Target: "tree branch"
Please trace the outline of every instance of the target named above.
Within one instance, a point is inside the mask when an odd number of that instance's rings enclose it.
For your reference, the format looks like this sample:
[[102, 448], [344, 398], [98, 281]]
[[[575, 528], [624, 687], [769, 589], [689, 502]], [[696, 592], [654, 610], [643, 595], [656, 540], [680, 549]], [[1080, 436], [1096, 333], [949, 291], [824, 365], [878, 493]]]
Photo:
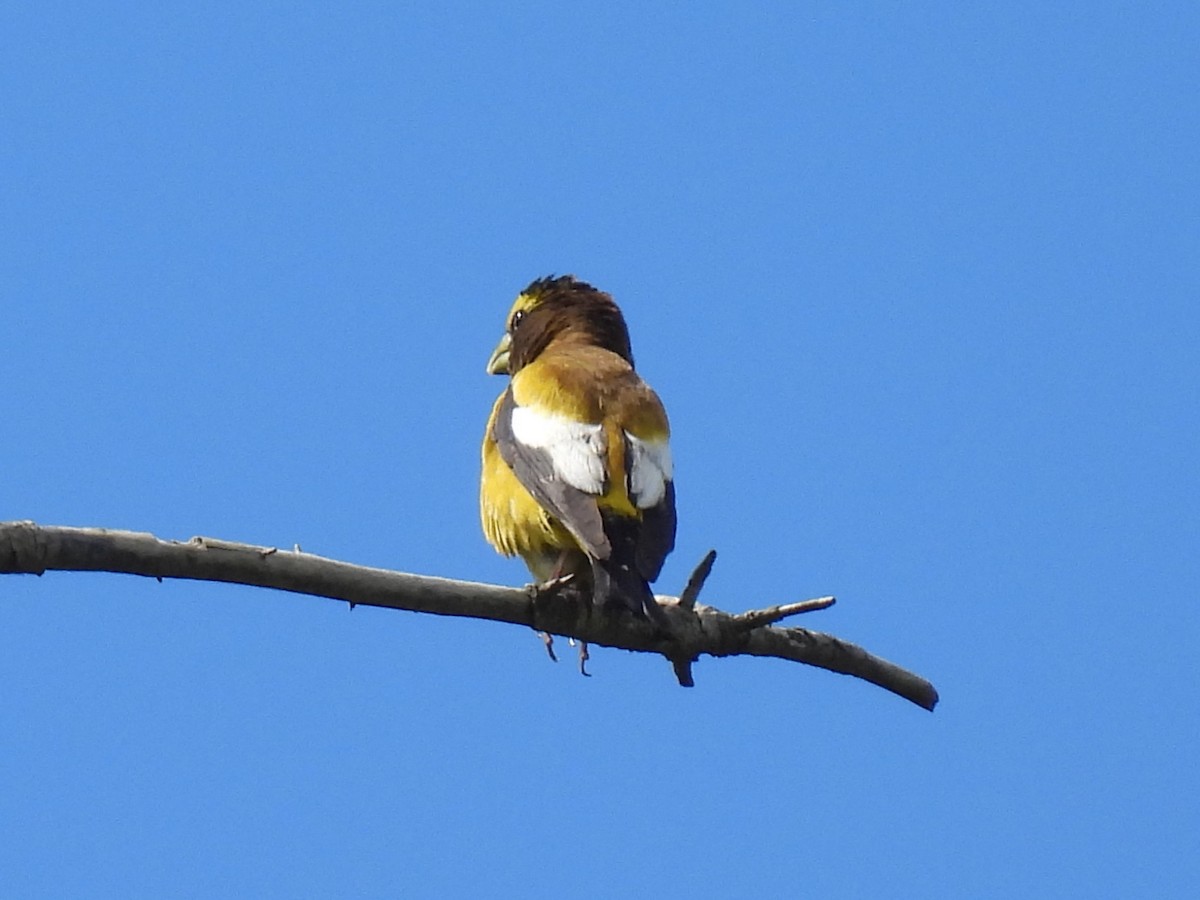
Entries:
[[721, 656], [744, 655], [782, 658], [853, 676], [877, 685], [931, 711], [939, 698], [930, 682], [837, 637], [806, 629], [773, 626], [784, 617], [831, 606], [835, 598], [827, 597], [733, 615], [695, 601], [716, 555], [710, 553], [693, 574], [683, 600], [659, 597], [673, 633], [666, 639], [640, 618], [595, 610], [590, 597], [569, 582], [549, 588], [512, 588], [359, 566], [304, 553], [201, 537], [182, 542], [161, 540], [147, 533], [85, 528], [43, 526], [27, 521], [0, 523], [0, 573], [42, 574], [48, 570], [117, 572], [153, 577], [205, 580], [271, 588], [373, 606], [512, 623], [598, 645], [661, 654], [671, 662], [681, 684], [691, 686], [691, 664], [701, 655]]

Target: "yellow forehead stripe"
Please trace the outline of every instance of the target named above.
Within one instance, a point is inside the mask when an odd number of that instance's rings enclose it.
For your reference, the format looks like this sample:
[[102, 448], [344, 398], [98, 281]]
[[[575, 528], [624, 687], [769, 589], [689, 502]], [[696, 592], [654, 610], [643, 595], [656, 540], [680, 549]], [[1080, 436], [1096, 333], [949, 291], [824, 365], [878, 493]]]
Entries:
[[506, 328], [511, 321], [514, 314], [519, 311], [527, 312], [539, 303], [539, 298], [533, 295], [523, 293], [518, 295], [506, 318]]

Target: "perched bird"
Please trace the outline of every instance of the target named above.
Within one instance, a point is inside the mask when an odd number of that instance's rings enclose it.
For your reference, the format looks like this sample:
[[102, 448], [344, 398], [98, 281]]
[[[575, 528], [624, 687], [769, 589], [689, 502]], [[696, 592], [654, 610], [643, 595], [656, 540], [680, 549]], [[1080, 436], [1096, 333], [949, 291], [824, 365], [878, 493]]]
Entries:
[[488, 421], [482, 449], [481, 516], [485, 537], [500, 554], [521, 556], [536, 579], [545, 582], [570, 573], [589, 581], [596, 605], [617, 604], [649, 617], [664, 631], [667, 622], [650, 589], [675, 541], [676, 517], [667, 414], [657, 395], [635, 372], [627, 325], [612, 297], [571, 276], [537, 279], [519, 294], [508, 315], [506, 331], [487, 364], [487, 373], [511, 375], [510, 383], [497, 400]]

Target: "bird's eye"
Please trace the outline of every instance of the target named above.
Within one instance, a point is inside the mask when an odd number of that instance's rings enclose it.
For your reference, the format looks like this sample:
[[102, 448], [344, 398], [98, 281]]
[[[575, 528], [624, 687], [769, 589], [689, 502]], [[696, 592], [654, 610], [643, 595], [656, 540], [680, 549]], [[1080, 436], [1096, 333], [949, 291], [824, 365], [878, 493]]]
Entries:
[[511, 317], [509, 328], [510, 331], [515, 331], [518, 326], [525, 317], [525, 310], [516, 310]]

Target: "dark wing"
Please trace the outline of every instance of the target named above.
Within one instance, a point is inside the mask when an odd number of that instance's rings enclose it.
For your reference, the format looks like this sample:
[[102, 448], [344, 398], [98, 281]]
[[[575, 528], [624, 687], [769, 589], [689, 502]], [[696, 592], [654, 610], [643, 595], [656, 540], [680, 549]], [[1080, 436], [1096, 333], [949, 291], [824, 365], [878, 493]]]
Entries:
[[658, 578], [666, 557], [674, 549], [676, 532], [675, 490], [672, 481], [667, 481], [665, 494], [658, 504], [642, 511], [642, 519], [636, 547], [636, 564], [639, 572], [647, 581], [652, 582]]
[[516, 406], [511, 385], [505, 393], [493, 426], [492, 434], [502, 458], [537, 503], [561, 523], [575, 538], [586, 553], [594, 559], [607, 559], [611, 552], [611, 547], [595, 497], [563, 481], [556, 472], [553, 459], [547, 451], [526, 445], [517, 440], [512, 428], [512, 416]]

